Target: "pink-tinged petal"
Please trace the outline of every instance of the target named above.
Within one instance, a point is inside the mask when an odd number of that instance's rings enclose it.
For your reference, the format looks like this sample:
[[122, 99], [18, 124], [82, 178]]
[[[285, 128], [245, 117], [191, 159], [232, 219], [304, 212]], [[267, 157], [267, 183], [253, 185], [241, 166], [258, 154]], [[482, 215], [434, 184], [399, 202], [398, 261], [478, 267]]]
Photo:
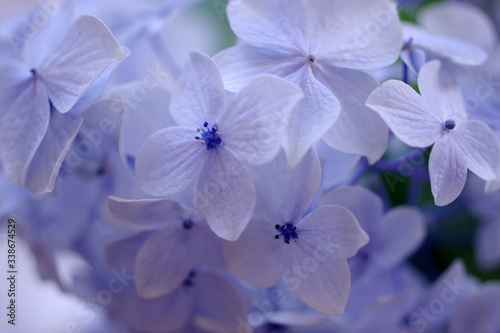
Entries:
[[234, 0], [229, 2], [226, 10], [231, 27], [235, 34], [243, 41], [255, 47], [273, 51], [299, 55], [308, 48], [309, 40], [309, 24], [307, 14], [307, 9], [302, 0], [279, 0], [275, 1], [259, 0]]
[[378, 86], [377, 81], [369, 75], [358, 71], [327, 66], [322, 66], [315, 69], [315, 73], [319, 80], [327, 86], [339, 100], [341, 108], [340, 115], [334, 124], [326, 133], [323, 137], [323, 141], [332, 147], [345, 153], [360, 154], [368, 157], [369, 162], [373, 163], [380, 159], [386, 149], [388, 138], [388, 130], [387, 126], [377, 113], [365, 106], [365, 102], [368, 97]]
[[224, 86], [226, 90], [234, 92], [238, 91], [253, 78], [263, 74], [271, 74], [281, 77], [285, 77], [297, 71], [300, 67], [304, 65], [304, 61], [302, 57], [256, 48], [244, 43], [239, 43], [237, 45], [224, 50], [213, 57], [219, 67], [224, 81]]
[[290, 245], [294, 247], [292, 253], [292, 272], [287, 272], [287, 279], [291, 288], [298, 298], [312, 308], [320, 312], [332, 315], [339, 315], [343, 313], [348, 297], [350, 286], [350, 274], [349, 267], [345, 259], [340, 259], [333, 256], [320, 256], [319, 260], [314, 257], [315, 249], [314, 244], [299, 241]]
[[211, 332], [237, 332], [241, 324], [241, 321], [246, 321], [247, 315], [247, 307], [243, 296], [236, 287], [226, 280], [213, 273], [202, 273], [195, 276], [193, 280], [194, 286], [194, 301], [197, 307], [196, 313], [193, 319], [194, 324], [199, 328]]
[[260, 219], [252, 219], [240, 238], [234, 242], [225, 242], [223, 248], [224, 258], [228, 268], [234, 276], [243, 281], [258, 287], [270, 287], [275, 285], [281, 281], [284, 273], [290, 266], [290, 244], [285, 244], [282, 239], [275, 239], [276, 230], [274, 224]]
[[356, 69], [375, 69], [393, 64], [398, 58], [403, 43], [401, 25], [395, 2], [385, 0], [357, 0], [351, 1], [333, 0], [307, 1], [307, 6], [311, 14], [311, 19], [316, 29], [311, 45], [312, 53], [317, 54], [318, 60], [335, 66]]
[[237, 158], [243, 162], [255, 165], [262, 165], [273, 159], [280, 150], [290, 115], [297, 104], [304, 96], [299, 87], [275, 76], [267, 75], [262, 75], [250, 81], [234, 98], [226, 110], [218, 120], [221, 137], [225, 146], [234, 153]]
[[328, 205], [333, 205], [345, 207], [353, 213], [362, 228], [370, 234], [372, 234], [374, 228], [381, 221], [384, 210], [382, 199], [372, 192], [361, 186], [354, 186], [350, 187], [345, 187], [329, 192], [319, 199], [319, 206]]
[[403, 23], [403, 39], [406, 41], [412, 40], [412, 45], [423, 49], [437, 55], [448, 59], [458, 64], [475, 66], [483, 64], [488, 59], [488, 53], [481, 48], [461, 40], [437, 34], [426, 30], [416, 25], [408, 23]]
[[298, 71], [287, 77], [287, 79], [299, 85], [305, 94], [305, 98], [301, 101], [293, 112], [290, 119], [287, 132], [287, 137], [282, 146], [287, 154], [289, 166], [293, 167], [296, 166], [312, 145], [322, 137], [331, 127], [337, 119], [340, 113], [340, 104], [336, 96], [322, 83], [315, 77], [310, 66], [305, 66]]
[[475, 238], [475, 253], [477, 262], [484, 268], [493, 269], [497, 267], [500, 263], [500, 242], [498, 241], [500, 238], [500, 221], [494, 221], [492, 222], [488, 222], [480, 227], [477, 231]]
[[144, 243], [154, 232], [146, 231], [131, 236], [129, 237], [112, 242], [105, 245], [104, 249], [107, 261], [111, 268], [122, 274], [134, 275], [135, 260], [140, 249]]
[[255, 186], [257, 195], [257, 202], [255, 214], [268, 221], [275, 224], [282, 224], [288, 222], [295, 222], [299, 220], [307, 210], [318, 193], [321, 181], [321, 167], [319, 159], [313, 149], [310, 149], [304, 157], [296, 167], [292, 168], [288, 165], [285, 153], [282, 150], [275, 159], [264, 166], [252, 168], [250, 171], [255, 182]]
[[36, 70], [46, 86], [49, 97], [53, 105], [59, 112], [64, 113], [70, 110], [90, 87], [108, 67], [115, 62], [125, 57], [125, 53], [107, 27], [97, 18], [85, 15], [79, 18], [69, 30], [59, 47]]
[[399, 206], [386, 214], [381, 222], [380, 228], [377, 230], [377, 234], [372, 238], [373, 244], [376, 248], [373, 252], [373, 260], [379, 267], [386, 268], [394, 267], [401, 263], [413, 252], [417, 249], [424, 239], [426, 232], [425, 220], [421, 212], [417, 208]]
[[400, 81], [394, 80], [389, 80], [376, 89], [368, 98], [366, 105], [378, 113], [398, 138], [405, 143], [414, 147], [427, 147], [433, 144], [439, 138], [442, 133], [444, 126], [441, 120], [433, 111], [431, 106], [412, 88], [408, 85]]
[[135, 283], [138, 295], [144, 298], [157, 298], [169, 294], [180, 286], [186, 278], [194, 265], [193, 256], [186, 242], [187, 233], [182, 231], [182, 225], [177, 226], [169, 226], [155, 233], [147, 239], [139, 251], [136, 258], [134, 271], [135, 275]]
[[50, 107], [45, 87], [39, 80], [33, 81], [26, 81], [20, 85], [18, 95], [12, 98], [8, 104], [9, 108], [0, 115], [0, 155], [4, 171], [13, 182], [21, 186], [25, 185], [28, 170], [28, 166], [43, 139], [49, 125], [50, 111]]
[[139, 152], [135, 164], [137, 177], [140, 185], [148, 194], [159, 196], [168, 196], [181, 192], [194, 182], [198, 177], [210, 155], [205, 146], [195, 139], [197, 133], [196, 129], [187, 127], [170, 127], [159, 131], [150, 136]]
[[425, 64], [420, 70], [418, 77], [418, 85], [420, 93], [422, 96], [432, 108], [432, 112], [444, 123], [447, 119], [452, 119], [457, 122], [467, 118], [466, 109], [461, 90], [454, 77], [455, 75], [448, 70], [442, 67], [440, 61], [434, 60]]
[[248, 223], [254, 211], [256, 199], [253, 181], [249, 173], [241, 163], [234, 157], [230, 151], [221, 146], [210, 151], [210, 157], [205, 167], [200, 176], [198, 183], [195, 201], [195, 206], [205, 217], [212, 230], [221, 238], [232, 241], [238, 239]]
[[445, 3], [435, 3], [424, 8], [419, 14], [417, 20], [424, 27], [430, 32], [459, 39], [482, 48], [489, 53], [495, 46], [497, 39], [496, 29], [492, 21], [487, 14], [477, 7], [469, 3], [463, 2], [449, 2]]
[[432, 149], [429, 160], [429, 172], [432, 192], [436, 206], [444, 206], [454, 201], [460, 194], [464, 187], [467, 175], [467, 164], [464, 158], [464, 155], [460, 147], [457, 143], [457, 138], [451, 133], [445, 133], [442, 137], [437, 140]]
[[170, 200], [160, 199], [129, 200], [109, 196], [107, 201], [109, 209], [113, 215], [119, 219], [129, 222], [139, 226], [159, 226], [171, 223], [182, 223], [183, 219], [181, 206], [176, 202]]
[[54, 191], [55, 182], [63, 161], [71, 146], [79, 130], [83, 120], [81, 117], [74, 117], [70, 115], [64, 115], [54, 111], [50, 117], [50, 122], [44, 137], [33, 158], [28, 168], [26, 180], [26, 187], [35, 194], [42, 194]]
[[500, 161], [500, 149], [494, 133], [487, 125], [480, 121], [476, 120], [468, 120], [463, 123], [458, 124], [454, 130], [456, 134], [458, 144], [461, 148], [463, 153], [463, 157], [467, 165], [467, 168], [484, 180], [491, 180], [496, 178], [496, 170]]
[[181, 288], [166, 296], [151, 300], [141, 298], [138, 296], [133, 297], [131, 301], [133, 302], [128, 309], [127, 318], [130, 322], [131, 327], [137, 332], [171, 333], [178, 332], [184, 332], [187, 325], [194, 314], [195, 309], [194, 294], [192, 290], [184, 290]]
[[170, 103], [170, 113], [172, 117], [177, 124], [182, 126], [201, 127], [205, 121], [211, 126], [216, 121], [224, 106], [224, 87], [222, 79], [216, 64], [211, 58], [203, 54], [193, 51], [190, 55], [190, 60], [182, 75], [177, 82]]
[[346, 208], [340, 206], [324, 205], [315, 210], [300, 221], [297, 227], [299, 238], [298, 242], [307, 243], [313, 248], [326, 256], [332, 256], [337, 258], [346, 259], [354, 256], [358, 251], [362, 247], [368, 243], [369, 238], [365, 231], [361, 228], [355, 216]]

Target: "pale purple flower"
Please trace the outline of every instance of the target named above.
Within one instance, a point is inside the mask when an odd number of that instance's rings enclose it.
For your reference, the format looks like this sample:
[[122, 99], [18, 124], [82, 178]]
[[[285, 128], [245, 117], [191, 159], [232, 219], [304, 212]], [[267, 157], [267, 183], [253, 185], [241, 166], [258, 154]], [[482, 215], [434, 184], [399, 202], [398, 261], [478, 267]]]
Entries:
[[433, 59], [439, 59], [446, 60], [458, 65], [475, 66], [480, 65], [486, 61], [492, 51], [497, 39], [495, 28], [489, 17], [476, 6], [463, 2], [445, 2], [428, 6], [420, 12], [417, 18], [420, 26], [410, 23], [403, 23], [403, 37], [405, 46], [401, 54], [402, 59], [414, 73], [418, 73], [421, 67], [427, 62]]
[[290, 286], [299, 299], [314, 309], [327, 314], [338, 315], [343, 312], [347, 299], [350, 282], [350, 274], [346, 259], [355, 255], [359, 248], [368, 243], [368, 236], [360, 227], [354, 215], [344, 207], [328, 205], [319, 208], [303, 217], [316, 195], [320, 185], [321, 173], [319, 161], [314, 151], [310, 151], [293, 170], [288, 166], [285, 153], [281, 152], [276, 159], [266, 165], [253, 169], [252, 174], [255, 179], [258, 197], [256, 213], [260, 218], [254, 218], [237, 241], [224, 243], [224, 256], [229, 269], [235, 276], [244, 281], [260, 287], [269, 287], [275, 285], [286, 277]]
[[399, 139], [410, 146], [423, 148], [434, 144], [429, 160], [429, 170], [432, 193], [434, 197], [436, 205], [443, 206], [453, 202], [460, 194], [465, 184], [468, 169], [486, 181], [496, 178], [495, 171], [499, 163], [500, 151], [494, 134], [490, 128], [481, 121], [468, 119], [462, 95], [459, 88], [448, 81], [446, 76], [440, 76], [448, 72], [440, 72], [441, 65], [439, 61], [431, 61], [421, 69], [418, 79], [420, 95], [413, 90], [410, 86], [400, 81], [391, 80], [386, 82], [371, 94], [366, 104], [380, 115]]
[[416, 207], [406, 206], [399, 206], [384, 213], [382, 200], [375, 194], [360, 186], [340, 188], [326, 194], [319, 200], [319, 205], [336, 205], [345, 207], [353, 213], [361, 226], [370, 237], [370, 242], [360, 250], [356, 256], [350, 260], [351, 267], [360, 267], [357, 269], [372, 269], [383, 270], [391, 269], [403, 263], [407, 257], [417, 249], [425, 237], [425, 221], [423, 215]]
[[226, 89], [236, 92], [252, 78], [263, 73], [275, 74], [299, 85], [305, 93], [305, 98], [295, 110], [290, 122], [284, 147], [290, 166], [296, 165], [314, 143], [322, 137], [327, 144], [344, 152], [366, 155], [372, 164], [381, 157], [387, 144], [387, 129], [379, 117], [362, 104], [376, 85], [376, 81], [370, 76], [360, 71], [387, 66], [396, 61], [402, 44], [401, 28], [395, 4], [385, 0], [358, 0], [354, 1], [324, 0], [311, 1], [305, 0], [235, 0], [228, 3], [227, 12], [232, 29], [242, 42], [214, 56], [221, 69]]
[[134, 276], [136, 289], [139, 296], [145, 298], [156, 298], [164, 296], [179, 288], [190, 271], [201, 265], [215, 268], [223, 266], [222, 255], [222, 247], [219, 238], [211, 231], [203, 217], [195, 211], [186, 209], [174, 201], [159, 199], [127, 200], [110, 197], [107, 202], [111, 211], [117, 218], [131, 223], [140, 228], [138, 232], [124, 239], [108, 244], [106, 248], [108, 262], [119, 271], [124, 268]]
[[[64, 9], [31, 39], [24, 43], [19, 59], [10, 59], [0, 64], [0, 101], [4, 107], [0, 116], [0, 157], [6, 173], [12, 181], [21, 186], [26, 186], [35, 193], [43, 193], [53, 190], [53, 177], [57, 176], [60, 165], [82, 122], [81, 118], [76, 111], [67, 113], [79, 104], [79, 110], [85, 109], [97, 98], [110, 70], [125, 54], [111, 33], [101, 21], [91, 16], [81, 16], [72, 24], [73, 19], [69, 9]], [[45, 169], [50, 169], [49, 176], [42, 180], [38, 179], [39, 171], [46, 174]], [[85, 94], [92, 90], [92, 94]]]
[[183, 75], [179, 79], [170, 104], [170, 112], [178, 126], [168, 127], [153, 134], [144, 144], [138, 154], [136, 162], [136, 170], [139, 182], [145, 191], [155, 196], [168, 196], [181, 192], [194, 183], [198, 187], [195, 206], [206, 218], [208, 223], [217, 235], [225, 239], [232, 240], [237, 239], [251, 218], [255, 204], [255, 192], [252, 178], [242, 163], [258, 165], [268, 162], [279, 152], [281, 142], [287, 125], [290, 112], [303, 95], [298, 87], [279, 78], [269, 75], [264, 75], [256, 78], [247, 84], [225, 108], [222, 78], [215, 63], [209, 57], [199, 53], [191, 53], [191, 61]]
[[238, 328], [247, 316], [247, 308], [244, 297], [238, 289], [226, 279], [214, 273], [203, 271], [193, 271], [186, 275], [182, 284], [171, 293], [163, 297], [150, 300], [141, 298], [136, 296], [130, 299], [129, 304], [125, 309], [130, 326], [134, 331], [143, 332], [237, 332]]

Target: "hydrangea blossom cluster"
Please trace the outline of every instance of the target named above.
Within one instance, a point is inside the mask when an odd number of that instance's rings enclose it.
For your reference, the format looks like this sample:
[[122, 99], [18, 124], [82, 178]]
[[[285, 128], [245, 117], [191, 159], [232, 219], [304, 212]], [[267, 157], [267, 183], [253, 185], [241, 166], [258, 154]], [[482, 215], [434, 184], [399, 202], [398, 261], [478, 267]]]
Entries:
[[[41, 278], [56, 283], [60, 290], [77, 296], [83, 304], [94, 303], [93, 318], [77, 323], [80, 331], [134, 333], [179, 332], [253, 332], [500, 333], [500, 223], [498, 207], [500, 184], [500, 100], [498, 26], [500, 7], [486, 2], [362, 0], [217, 0], [119, 1], [47, 0], [33, 7], [4, 3], [0, 20], [0, 247], [5, 244], [8, 219], [17, 221], [19, 237], [30, 247]], [[21, 293], [19, 302], [38, 302]], [[68, 255], [76, 261], [70, 266], [60, 256]], [[23, 322], [27, 331], [44, 329]]]

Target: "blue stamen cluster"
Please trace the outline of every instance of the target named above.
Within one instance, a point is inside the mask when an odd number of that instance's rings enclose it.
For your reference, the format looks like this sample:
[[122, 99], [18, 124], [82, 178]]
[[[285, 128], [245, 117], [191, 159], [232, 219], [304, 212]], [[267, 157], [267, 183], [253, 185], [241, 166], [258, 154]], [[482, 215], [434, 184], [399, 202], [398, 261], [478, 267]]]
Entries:
[[208, 122], [204, 122], [203, 126], [204, 128], [202, 129], [198, 128], [197, 130], [200, 134], [201, 132], [201, 137], [196, 135], [195, 139], [197, 140], [201, 140], [201, 144], [206, 144], [207, 150], [209, 152], [212, 148], [213, 149], [222, 144], [222, 138], [220, 137], [220, 133], [218, 132], [218, 128], [217, 124], [214, 124], [211, 129], [210, 127], [209, 129]]
[[275, 239], [279, 239], [282, 235], [284, 240], [284, 242], [289, 245], [292, 238], [294, 242], [297, 242], [298, 238], [298, 234], [296, 231], [297, 227], [292, 224], [292, 223], [288, 222], [282, 225], [276, 224], [275, 229], [279, 231], [280, 234], [276, 235], [275, 234]]
[[185, 287], [189, 287], [193, 286], [193, 279], [195, 276], [196, 275], [194, 271], [191, 271], [186, 279], [184, 280], [183, 285]]
[[454, 120], [452, 119], [447, 119], [445, 122], [445, 127], [450, 130], [454, 129], [456, 126], [456, 124]]

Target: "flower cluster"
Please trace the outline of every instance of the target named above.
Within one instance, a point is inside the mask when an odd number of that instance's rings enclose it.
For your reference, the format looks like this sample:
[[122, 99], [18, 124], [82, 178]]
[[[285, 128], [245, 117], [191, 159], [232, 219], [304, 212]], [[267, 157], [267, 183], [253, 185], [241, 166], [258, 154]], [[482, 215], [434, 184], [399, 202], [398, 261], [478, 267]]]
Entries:
[[[497, 35], [500, 6], [485, 3], [375, 0], [179, 0], [149, 1], [46, 0], [27, 10], [13, 3], [3, 5], [0, 21], [0, 227], [10, 218], [18, 221], [20, 235], [36, 257], [41, 278], [54, 281], [62, 289], [98, 306], [99, 311], [84, 307], [93, 316], [82, 318], [80, 330], [89, 332], [94, 316], [107, 324], [92, 325], [92, 332], [154, 333], [159, 332], [252, 332], [499, 333], [500, 304], [500, 254], [500, 103]], [[78, 257], [78, 268], [65, 267], [59, 254]]]

